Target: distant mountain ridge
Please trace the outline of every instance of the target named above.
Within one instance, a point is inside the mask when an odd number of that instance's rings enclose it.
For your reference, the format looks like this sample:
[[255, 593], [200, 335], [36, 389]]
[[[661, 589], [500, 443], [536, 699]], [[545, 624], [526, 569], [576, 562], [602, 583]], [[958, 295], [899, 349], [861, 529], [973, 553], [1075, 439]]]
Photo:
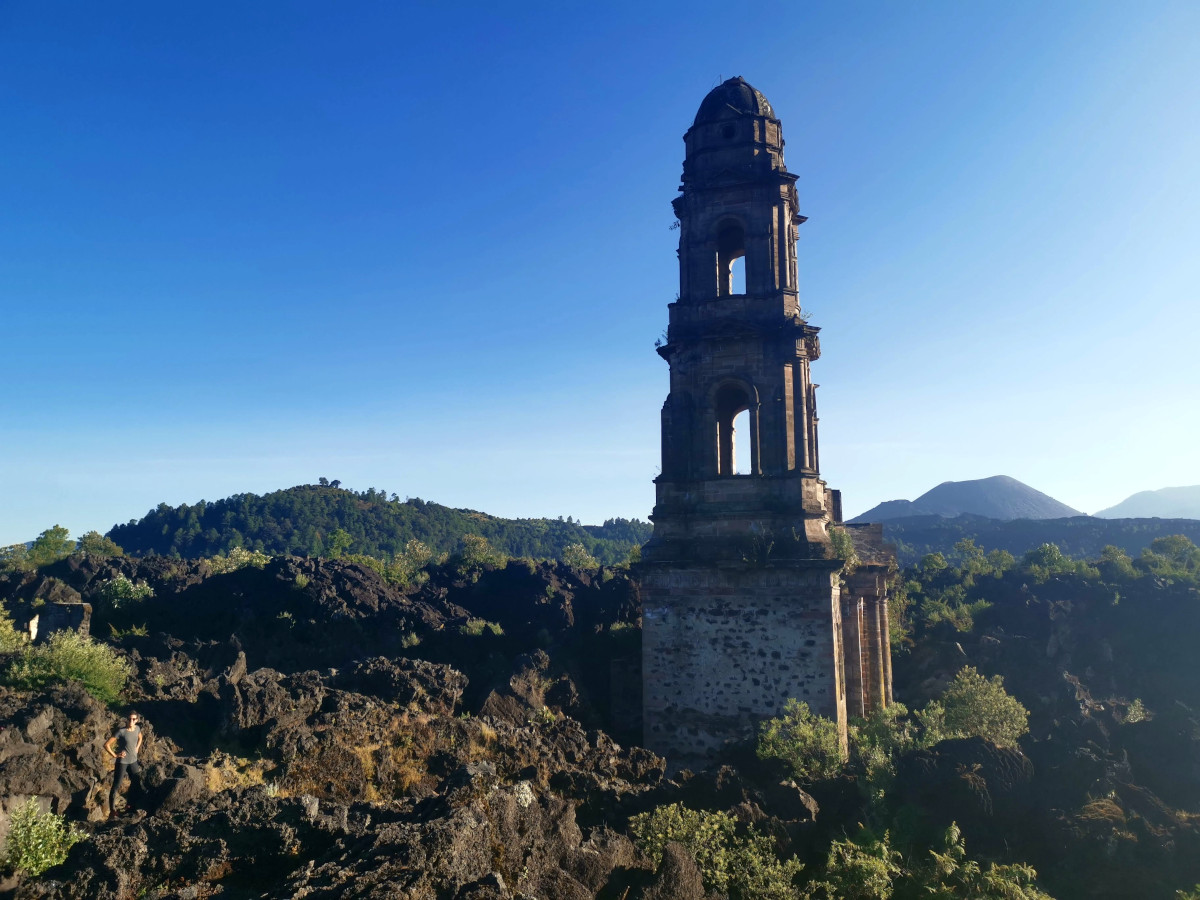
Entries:
[[1006, 521], [1021, 519], [1052, 519], [1079, 516], [1084, 514], [1009, 476], [1000, 475], [976, 480], [944, 482], [912, 501], [904, 500], [886, 501], [849, 521], [853, 523], [884, 521], [912, 516], [933, 515], [951, 518], [964, 514]]
[[1098, 518], [1133, 518], [1200, 519], [1200, 485], [1173, 487], [1137, 492], [1114, 506], [1093, 513]]

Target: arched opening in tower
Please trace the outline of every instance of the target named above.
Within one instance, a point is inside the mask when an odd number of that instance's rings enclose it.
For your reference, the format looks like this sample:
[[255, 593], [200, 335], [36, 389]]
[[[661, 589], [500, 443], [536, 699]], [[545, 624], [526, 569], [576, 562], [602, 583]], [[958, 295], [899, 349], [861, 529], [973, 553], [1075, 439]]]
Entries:
[[751, 474], [750, 462], [751, 458], [750, 443], [750, 414], [748, 409], [739, 413], [734, 417], [732, 425], [733, 435], [733, 445], [732, 462], [735, 474], [743, 475]]
[[718, 391], [716, 399], [718, 456], [718, 475], [752, 474], [755, 468], [753, 463], [755, 450], [752, 426], [753, 422], [750, 413], [751, 397], [749, 392], [743, 385], [727, 384]]
[[[723, 224], [718, 233], [716, 266], [718, 283], [718, 296], [727, 296], [737, 293], [746, 293], [746, 276], [744, 263], [745, 251], [745, 241], [744, 230], [740, 224], [731, 222]], [[740, 290], [735, 289], [733, 271], [735, 262], [739, 262]]]
[[733, 295], [746, 294], [745, 273], [745, 256], [736, 258], [732, 261], [730, 269], [730, 290]]

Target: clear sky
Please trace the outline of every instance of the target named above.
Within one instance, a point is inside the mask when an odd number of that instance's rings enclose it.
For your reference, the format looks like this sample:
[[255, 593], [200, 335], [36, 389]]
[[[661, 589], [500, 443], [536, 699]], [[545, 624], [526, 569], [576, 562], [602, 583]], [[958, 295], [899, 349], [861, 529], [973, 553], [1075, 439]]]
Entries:
[[83, 2], [0, 1], [0, 379], [0, 544], [30, 539], [51, 524], [103, 531], [155, 507], [329, 479], [507, 516], [644, 517], [651, 511], [667, 367], [653, 351], [678, 285], [672, 210], [687, 128], [708, 89], [738, 73], [766, 94], [781, 119], [807, 222], [799, 244], [801, 301], [823, 333], [819, 363], [822, 472], [853, 515], [885, 499], [913, 498], [939, 482], [1008, 474], [1089, 513], [1141, 490], [1200, 481], [1200, 3], [1188, 2], [569, 3]]

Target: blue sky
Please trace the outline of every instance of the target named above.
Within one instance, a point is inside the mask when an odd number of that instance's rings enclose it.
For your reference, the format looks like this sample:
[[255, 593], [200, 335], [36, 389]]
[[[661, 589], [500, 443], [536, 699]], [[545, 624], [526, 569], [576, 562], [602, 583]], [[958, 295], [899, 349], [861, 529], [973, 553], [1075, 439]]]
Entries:
[[507, 516], [645, 517], [651, 507], [667, 368], [653, 351], [678, 284], [672, 209], [687, 129], [703, 96], [724, 77], [741, 74], [767, 95], [781, 119], [807, 222], [799, 246], [801, 301], [823, 332], [819, 363], [822, 471], [852, 515], [888, 498], [914, 497], [941, 481], [1009, 474], [1089, 513], [1143, 489], [1200, 482], [1200, 360], [1200, 5], [1190, 2], [766, 3], [590, 4], [312, 3], [106, 4], [13, 0], [0, 3], [0, 310], [6, 340], [0, 354], [0, 544], [28, 539], [57, 522], [77, 534], [140, 516], [159, 502], [178, 504], [330, 478]]

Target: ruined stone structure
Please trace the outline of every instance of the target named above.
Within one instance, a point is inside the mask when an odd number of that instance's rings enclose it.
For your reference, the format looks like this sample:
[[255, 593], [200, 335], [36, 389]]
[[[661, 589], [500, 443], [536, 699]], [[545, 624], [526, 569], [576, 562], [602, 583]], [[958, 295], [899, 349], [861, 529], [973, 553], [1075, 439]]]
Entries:
[[[657, 351], [670, 364], [670, 391], [662, 410], [662, 456], [651, 540], [644, 549], [640, 576], [643, 606], [643, 707], [645, 744], [674, 762], [702, 762], [727, 742], [751, 736], [758, 720], [779, 714], [788, 698], [804, 699], [814, 711], [837, 720], [844, 736], [847, 717], [888, 703], [891, 695], [885, 584], [891, 560], [877, 526], [847, 529], [864, 563], [848, 578], [831, 544], [830, 526], [841, 523], [840, 497], [820, 479], [816, 400], [809, 364], [820, 356], [819, 329], [806, 323], [798, 301], [795, 245], [800, 223], [794, 175], [785, 170], [781, 125], [764, 96], [739, 77], [726, 81], [708, 94], [688, 132], [680, 196], [673, 201], [679, 224], [680, 292], [670, 307], [666, 341]], [[734, 279], [735, 268], [744, 266], [744, 287]]]

